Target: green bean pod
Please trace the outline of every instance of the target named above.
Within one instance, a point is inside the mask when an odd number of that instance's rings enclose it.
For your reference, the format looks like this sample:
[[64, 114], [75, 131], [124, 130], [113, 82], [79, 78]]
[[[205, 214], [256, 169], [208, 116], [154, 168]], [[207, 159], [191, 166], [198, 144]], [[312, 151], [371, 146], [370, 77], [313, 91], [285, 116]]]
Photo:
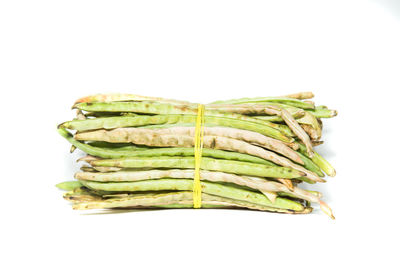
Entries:
[[[175, 148], [152, 148], [135, 150], [116, 148], [116, 149], [96, 147], [77, 141], [69, 134], [67, 130], [60, 128], [58, 130], [60, 134], [76, 147], [90, 155], [105, 158], [143, 157], [177, 156], [194, 156], [194, 148], [185, 148], [181, 147]], [[220, 159], [234, 160], [262, 164], [269, 166], [276, 166], [276, 164], [264, 159], [258, 157], [240, 153], [221, 150], [213, 149], [203, 148], [202, 156]]]
[[258, 103], [256, 104], [265, 103], [272, 103], [284, 104], [304, 109], [314, 109], [314, 105], [310, 103], [304, 102], [298, 99], [293, 98], [281, 97], [257, 97], [255, 98], [247, 98], [235, 99], [223, 101], [218, 101], [211, 103], [214, 104], [239, 104]]
[[[150, 180], [131, 182], [109, 182], [105, 183], [90, 181], [80, 181], [84, 186], [96, 190], [116, 192], [126, 192], [149, 191], [163, 191], [167, 190], [176, 191], [193, 191], [193, 179], [158, 179], [156, 180]], [[274, 208], [286, 209], [300, 211], [305, 208], [299, 203], [285, 198], [277, 197], [273, 204], [264, 194], [230, 186], [209, 182], [201, 181], [202, 192], [212, 195], [214, 195], [239, 200]]]
[[[150, 116], [144, 115], [146, 116], [133, 116], [135, 117], [127, 116], [119, 117], [99, 118], [80, 120], [74, 120], [63, 123], [58, 127], [71, 129], [79, 131], [85, 131], [99, 129], [113, 129], [123, 127], [135, 127], [148, 125], [165, 124], [188, 123], [195, 123], [197, 116], [193, 115], [158, 115]], [[280, 131], [263, 124], [231, 118], [208, 116], [204, 116], [205, 123], [253, 131], [282, 141], [288, 143], [293, 141], [293, 138], [286, 136]]]
[[[305, 173], [291, 168], [274, 166], [269, 166], [261, 164], [229, 160], [225, 160], [202, 157], [200, 168], [204, 170], [218, 171], [230, 173], [262, 177], [281, 178], [289, 179], [298, 178], [305, 176]], [[137, 157], [135, 158], [107, 159], [105, 160], [95, 160], [90, 162], [92, 166], [109, 167], [134, 168], [172, 168], [193, 169], [195, 165], [194, 157]]]
[[[174, 115], [178, 114], [197, 115], [197, 105], [174, 105], [166, 103], [148, 102], [144, 101], [142, 102], [109, 102], [87, 103], [81, 103], [74, 106], [79, 109], [92, 112], [130, 112], [148, 114], [162, 114], [166, 115], [170, 114]], [[265, 125], [280, 131], [288, 136], [293, 136], [289, 128], [284, 125], [275, 124], [271, 122], [263, 120], [259, 120], [256, 118], [234, 113], [221, 112], [214, 110], [205, 109], [205, 116], [222, 117], [246, 121], [252, 122]]]

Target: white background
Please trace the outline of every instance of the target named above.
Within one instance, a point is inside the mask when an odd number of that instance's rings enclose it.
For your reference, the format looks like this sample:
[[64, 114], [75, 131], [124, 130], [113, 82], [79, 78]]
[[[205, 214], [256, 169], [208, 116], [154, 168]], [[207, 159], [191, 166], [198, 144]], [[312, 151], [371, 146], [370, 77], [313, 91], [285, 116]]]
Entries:
[[[125, 266], [343, 266], [372, 264], [382, 266], [399, 266], [399, 145], [398, 108], [400, 84], [400, 1], [84, 1], [0, 1], [1, 170], [1, 266], [10, 266]], [[222, 210], [173, 210], [115, 213], [99, 215], [73, 211], [54, 184], [71, 178], [78, 167], [74, 161], [81, 153], [69, 154], [69, 144], [56, 133], [56, 125], [72, 118], [71, 104], [79, 97], [100, 92], [125, 92], [203, 102], [230, 98], [279, 95], [311, 89], [316, 95], [315, 101], [338, 110], [340, 116], [325, 121], [324, 136], [325, 144], [317, 149], [337, 168], [337, 176], [318, 186], [333, 209], [337, 219], [333, 222], [316, 208], [314, 214], [297, 216], [248, 211]]]

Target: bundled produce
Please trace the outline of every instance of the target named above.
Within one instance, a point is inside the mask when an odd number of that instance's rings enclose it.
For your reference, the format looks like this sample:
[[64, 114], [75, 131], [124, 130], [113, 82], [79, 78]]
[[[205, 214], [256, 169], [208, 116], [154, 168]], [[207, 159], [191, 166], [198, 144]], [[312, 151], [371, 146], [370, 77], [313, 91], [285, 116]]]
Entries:
[[99, 94], [78, 99], [73, 107], [77, 112], [76, 119], [59, 124], [58, 132], [72, 144], [71, 152], [78, 148], [88, 155], [78, 160], [86, 163], [75, 175], [76, 180], [60, 183], [58, 187], [68, 191], [63, 197], [72, 202], [74, 209], [132, 208], [242, 208], [283, 213], [303, 214], [312, 212], [311, 203], [318, 203], [323, 211], [333, 218], [332, 210], [321, 199], [321, 193], [300, 188], [301, 183], [325, 182], [324, 175], [335, 176], [335, 169], [312, 148], [321, 144], [322, 119], [336, 116], [337, 112], [324, 106], [317, 106], [309, 99], [314, 96], [310, 91], [281, 97], [269, 97], [247, 98], [213, 102], [204, 106], [184, 101], [126, 94]]

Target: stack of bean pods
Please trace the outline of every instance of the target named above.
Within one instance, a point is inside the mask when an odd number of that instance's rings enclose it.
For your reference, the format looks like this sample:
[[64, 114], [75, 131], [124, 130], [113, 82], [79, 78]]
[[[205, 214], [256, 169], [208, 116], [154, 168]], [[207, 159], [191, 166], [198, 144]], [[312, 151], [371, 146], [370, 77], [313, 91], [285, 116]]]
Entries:
[[[71, 152], [77, 148], [88, 154], [79, 160], [85, 162], [80, 171], [74, 175], [77, 180], [60, 183], [58, 187], [68, 191], [63, 197], [72, 202], [74, 209], [131, 208], [193, 208], [193, 195], [195, 127], [198, 105], [190, 102], [128, 94], [99, 94], [78, 99], [73, 107], [77, 112], [76, 119], [59, 124], [58, 132], [72, 144]], [[283, 213], [302, 214], [312, 212], [311, 203], [318, 203], [323, 211], [333, 218], [332, 210], [321, 199], [321, 193], [300, 188], [301, 183], [325, 182], [324, 175], [335, 176], [335, 170], [323, 157], [314, 151], [314, 147], [321, 144], [322, 119], [336, 116], [337, 112], [324, 106], [317, 106], [309, 99], [313, 97], [312, 92], [303, 92], [282, 97], [269, 97], [247, 98], [215, 102], [205, 105], [203, 146], [200, 175], [202, 192], [202, 208], [242, 208]]]

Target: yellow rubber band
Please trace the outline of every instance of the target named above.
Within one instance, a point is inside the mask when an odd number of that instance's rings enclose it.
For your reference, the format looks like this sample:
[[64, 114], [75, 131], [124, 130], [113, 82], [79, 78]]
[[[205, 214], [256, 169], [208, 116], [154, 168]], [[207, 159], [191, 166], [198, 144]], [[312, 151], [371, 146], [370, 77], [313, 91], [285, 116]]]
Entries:
[[195, 137], [195, 148], [194, 146], [195, 166], [194, 180], [193, 189], [193, 208], [201, 208], [202, 201], [201, 194], [202, 190], [200, 180], [200, 169], [202, 153], [203, 146], [204, 132], [204, 105], [200, 104], [198, 106], [198, 111], [196, 120]]

